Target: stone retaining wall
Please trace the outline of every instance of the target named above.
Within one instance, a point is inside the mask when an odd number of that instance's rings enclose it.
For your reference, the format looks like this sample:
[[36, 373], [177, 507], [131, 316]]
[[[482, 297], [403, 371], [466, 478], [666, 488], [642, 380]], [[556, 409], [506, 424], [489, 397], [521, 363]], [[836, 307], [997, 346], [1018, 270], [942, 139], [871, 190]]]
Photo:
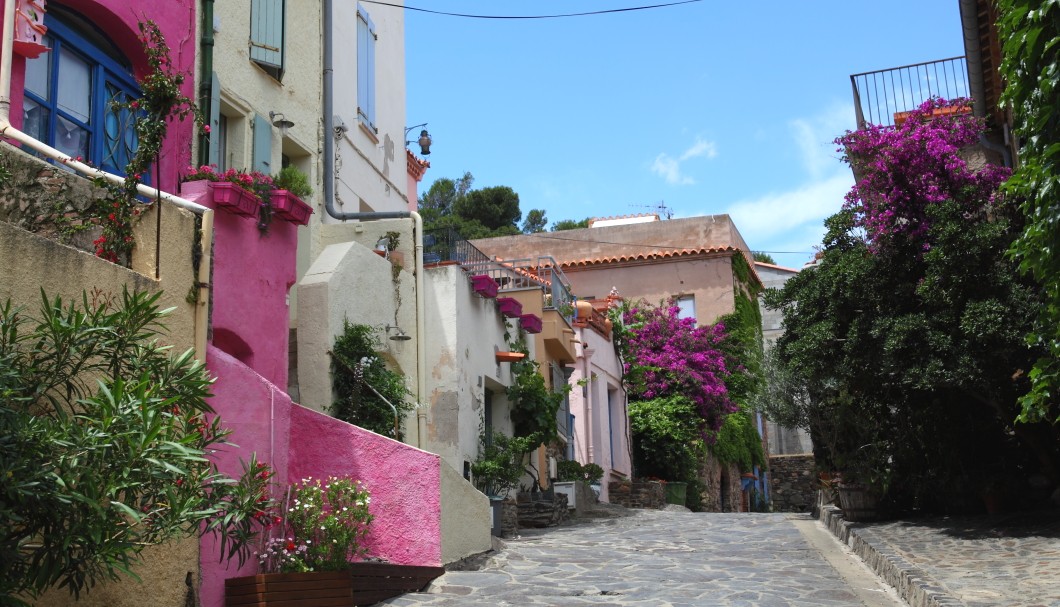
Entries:
[[518, 526], [526, 528], [539, 528], [555, 526], [569, 519], [568, 502], [566, 494], [556, 493], [553, 499], [524, 502], [517, 503]]
[[816, 501], [817, 485], [815, 470], [815, 461], [812, 454], [803, 454], [799, 455], [774, 455], [769, 458], [770, 495], [773, 512], [808, 512], [813, 509]]
[[628, 508], [661, 509], [666, 505], [664, 484], [662, 482], [637, 479], [633, 481], [614, 481], [609, 484], [609, 495], [610, 503], [620, 505]]

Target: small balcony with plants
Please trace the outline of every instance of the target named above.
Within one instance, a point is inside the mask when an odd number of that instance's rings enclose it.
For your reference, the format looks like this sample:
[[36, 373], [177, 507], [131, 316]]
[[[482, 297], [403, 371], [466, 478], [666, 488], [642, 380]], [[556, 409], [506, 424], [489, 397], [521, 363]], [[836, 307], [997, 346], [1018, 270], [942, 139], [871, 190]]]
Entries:
[[[850, 75], [858, 129], [865, 129], [870, 125], [885, 126], [898, 126], [917, 108], [926, 101], [933, 98], [953, 99], [970, 97], [967, 64], [964, 56], [951, 58]], [[959, 108], [939, 108], [955, 113]]]

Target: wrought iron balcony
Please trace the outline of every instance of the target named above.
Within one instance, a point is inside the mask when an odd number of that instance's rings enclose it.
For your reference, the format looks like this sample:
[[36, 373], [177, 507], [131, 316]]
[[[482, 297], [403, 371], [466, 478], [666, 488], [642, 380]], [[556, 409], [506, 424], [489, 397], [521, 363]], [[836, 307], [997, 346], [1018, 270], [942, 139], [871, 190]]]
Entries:
[[951, 99], [970, 96], [965, 56], [946, 59], [871, 72], [850, 75], [853, 92], [858, 129], [864, 128], [870, 124], [885, 126], [893, 126], [897, 117], [900, 122], [903, 113], [913, 110], [932, 97]]
[[456, 262], [461, 264], [486, 262], [490, 260], [488, 256], [459, 235], [456, 231], [450, 228], [430, 230], [424, 231], [424, 247], [423, 256], [425, 264], [445, 262]]

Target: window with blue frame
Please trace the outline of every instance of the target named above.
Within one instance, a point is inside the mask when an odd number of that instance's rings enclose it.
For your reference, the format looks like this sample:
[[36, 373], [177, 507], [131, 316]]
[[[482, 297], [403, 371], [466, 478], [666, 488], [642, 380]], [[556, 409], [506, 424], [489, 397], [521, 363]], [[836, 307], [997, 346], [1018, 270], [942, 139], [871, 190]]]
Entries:
[[107, 171], [121, 174], [138, 144], [131, 111], [115, 108], [113, 104], [139, 97], [139, 92], [129, 63], [110, 43], [104, 34], [85, 26], [74, 26], [75, 19], [62, 19], [52, 11], [44, 19], [49, 31], [43, 40], [50, 50], [37, 58], [26, 60], [25, 85], [23, 108], [23, 131], [32, 136], [73, 157], [80, 157]]
[[357, 103], [358, 119], [374, 133], [378, 133], [375, 110], [375, 48], [377, 36], [374, 24], [362, 6], [358, 5], [357, 10], [358, 24], [357, 37], [357, 78], [358, 82]]

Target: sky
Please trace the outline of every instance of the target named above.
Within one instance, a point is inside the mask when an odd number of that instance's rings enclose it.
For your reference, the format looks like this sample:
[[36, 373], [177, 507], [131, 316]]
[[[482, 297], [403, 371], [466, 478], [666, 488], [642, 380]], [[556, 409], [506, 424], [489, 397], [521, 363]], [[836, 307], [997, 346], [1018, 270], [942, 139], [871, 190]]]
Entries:
[[811, 258], [824, 233], [823, 219], [839, 210], [854, 179], [831, 141], [856, 125], [849, 75], [964, 55], [957, 0], [837, 0], [733, 2], [710, 0], [648, 10], [552, 19], [477, 19], [424, 13], [407, 8], [496, 16], [527, 16], [627, 8], [674, 0], [405, 0], [407, 126], [426, 123], [433, 142], [421, 193], [436, 179], [473, 174], [475, 187], [510, 186], [518, 193], [523, 214], [534, 208], [544, 209], [549, 222], [656, 212], [661, 204], [676, 218], [728, 213], [751, 249], [769, 253], [779, 265], [798, 268]]

